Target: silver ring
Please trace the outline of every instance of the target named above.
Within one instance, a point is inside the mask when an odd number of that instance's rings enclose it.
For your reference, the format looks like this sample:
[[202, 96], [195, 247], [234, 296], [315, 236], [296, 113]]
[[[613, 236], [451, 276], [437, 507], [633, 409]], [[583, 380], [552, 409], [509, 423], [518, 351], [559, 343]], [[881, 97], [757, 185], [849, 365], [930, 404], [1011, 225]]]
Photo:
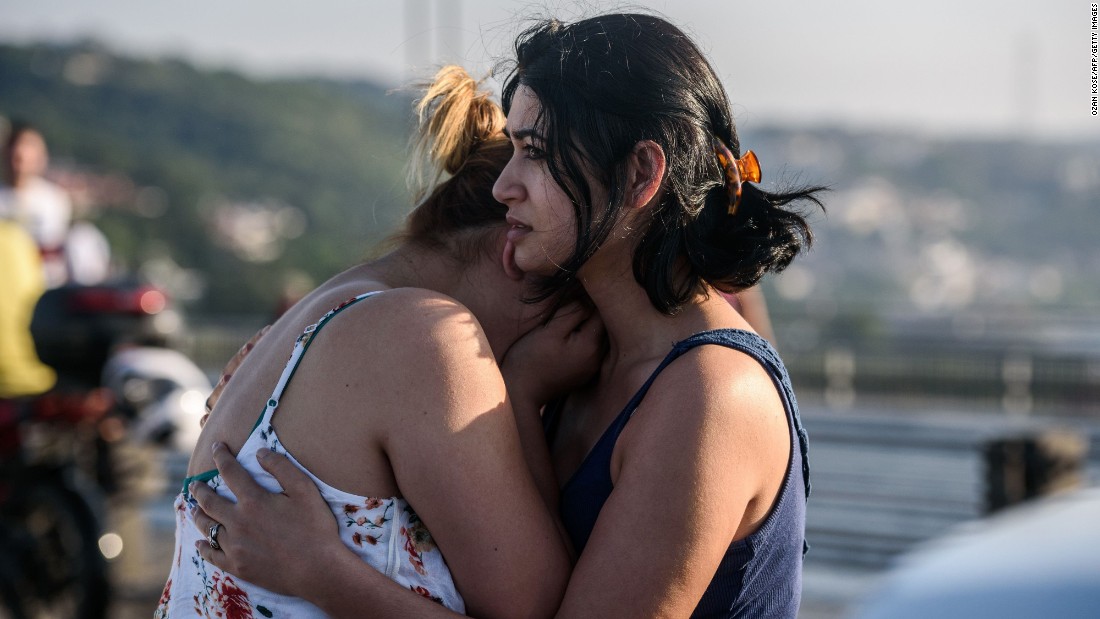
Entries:
[[211, 548], [215, 550], [220, 550], [221, 548], [217, 540], [218, 535], [223, 524], [215, 522], [209, 529], [208, 532], [207, 540]]

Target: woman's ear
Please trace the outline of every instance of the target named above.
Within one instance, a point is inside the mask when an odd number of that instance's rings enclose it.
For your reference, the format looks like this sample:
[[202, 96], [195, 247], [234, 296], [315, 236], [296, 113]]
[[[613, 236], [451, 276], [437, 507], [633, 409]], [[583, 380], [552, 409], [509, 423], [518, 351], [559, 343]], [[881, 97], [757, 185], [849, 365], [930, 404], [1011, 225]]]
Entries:
[[628, 193], [628, 206], [638, 208], [647, 205], [660, 190], [666, 169], [666, 161], [664, 152], [660, 145], [651, 140], [642, 140], [637, 143], [632, 151], [630, 161]]

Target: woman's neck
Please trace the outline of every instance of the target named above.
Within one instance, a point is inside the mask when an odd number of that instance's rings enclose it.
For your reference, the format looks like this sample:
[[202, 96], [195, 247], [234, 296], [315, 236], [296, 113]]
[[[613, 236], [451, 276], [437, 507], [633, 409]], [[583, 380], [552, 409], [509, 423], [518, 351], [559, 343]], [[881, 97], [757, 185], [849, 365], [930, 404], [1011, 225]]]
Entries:
[[[635, 280], [628, 262], [618, 261], [618, 272], [592, 264], [586, 264], [579, 273], [582, 284], [598, 310], [609, 338], [609, 363], [616, 365], [620, 363], [628, 364], [658, 356], [663, 356], [677, 339], [684, 316], [670, 316], [663, 314], [653, 307], [644, 289]], [[625, 272], [621, 268], [623, 264], [627, 265]]]
[[385, 255], [361, 265], [356, 269], [361, 269], [363, 273], [390, 288], [421, 288], [450, 295], [456, 269], [452, 262], [435, 252], [410, 244], [403, 244]]
[[645, 290], [634, 278], [630, 260], [621, 256], [602, 260], [597, 254], [579, 272], [581, 283], [599, 311], [609, 338], [609, 363], [614, 365], [641, 362], [664, 357], [675, 343], [701, 331], [724, 327], [747, 328], [747, 323], [714, 291], [708, 297], [701, 293], [688, 300], [675, 315], [666, 315], [653, 306]]
[[450, 297], [468, 309], [477, 319], [499, 361], [502, 356], [521, 335], [537, 324], [539, 308], [522, 304], [520, 299], [524, 293], [523, 283], [508, 278], [499, 262], [487, 255], [464, 261], [453, 257], [439, 249], [406, 244], [378, 259], [362, 265], [358, 276], [368, 277], [390, 288], [419, 288], [433, 291]]
[[25, 190], [34, 183], [34, 181], [40, 176], [33, 174], [24, 174], [20, 175], [17, 175], [10, 177], [10, 187], [17, 191]]

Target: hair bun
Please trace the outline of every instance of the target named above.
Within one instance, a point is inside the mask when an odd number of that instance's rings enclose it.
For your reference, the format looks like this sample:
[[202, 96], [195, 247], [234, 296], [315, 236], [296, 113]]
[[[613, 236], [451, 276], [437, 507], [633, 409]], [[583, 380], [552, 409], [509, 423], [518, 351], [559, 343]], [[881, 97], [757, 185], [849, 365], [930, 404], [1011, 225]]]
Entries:
[[409, 175], [413, 193], [419, 197], [430, 187], [436, 185], [443, 174], [454, 175], [483, 142], [502, 135], [506, 119], [499, 105], [494, 102], [489, 93], [481, 88], [482, 83], [470, 76], [464, 68], [456, 65], [449, 65], [441, 68], [424, 90], [424, 94], [415, 105], [418, 122], [413, 144], [412, 162]]

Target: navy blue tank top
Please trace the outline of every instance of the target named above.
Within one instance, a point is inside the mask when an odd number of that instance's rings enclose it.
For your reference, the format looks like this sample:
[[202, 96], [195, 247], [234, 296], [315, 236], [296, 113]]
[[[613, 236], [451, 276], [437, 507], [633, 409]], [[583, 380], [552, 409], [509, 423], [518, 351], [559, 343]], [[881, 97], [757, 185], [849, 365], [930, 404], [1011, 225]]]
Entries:
[[[578, 553], [583, 551], [603, 505], [612, 492], [611, 456], [619, 435], [661, 371], [681, 355], [697, 346], [708, 344], [720, 345], [748, 354], [759, 362], [772, 378], [786, 410], [791, 438], [791, 454], [786, 475], [775, 504], [760, 528], [746, 538], [731, 543], [692, 617], [741, 617], [796, 618], [801, 596], [802, 559], [807, 547], [805, 540], [805, 509], [810, 490], [806, 433], [802, 426], [789, 377], [775, 350], [761, 337], [742, 330], [722, 329], [699, 333], [676, 344], [605, 432], [562, 490], [560, 504], [562, 519]], [[561, 405], [547, 411], [544, 420], [549, 440], [553, 441]]]

